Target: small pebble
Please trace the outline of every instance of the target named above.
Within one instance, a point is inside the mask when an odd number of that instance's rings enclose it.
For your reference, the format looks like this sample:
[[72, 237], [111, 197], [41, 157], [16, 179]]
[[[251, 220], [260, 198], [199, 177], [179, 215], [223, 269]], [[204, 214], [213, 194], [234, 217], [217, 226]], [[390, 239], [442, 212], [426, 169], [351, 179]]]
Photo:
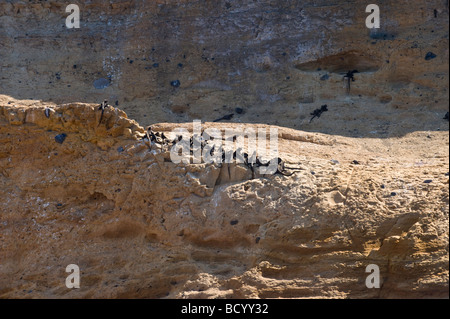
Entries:
[[320, 79], [321, 81], [325, 81], [329, 79], [329, 75], [327, 74], [323, 75]]
[[391, 196], [396, 196], [398, 194], [395, 192], [391, 192]]
[[426, 180], [423, 182], [428, 184], [432, 182], [432, 180]]
[[257, 245], [259, 243], [260, 239], [260, 237], [256, 237], [255, 242]]
[[339, 161], [337, 160], [332, 159], [331, 162], [334, 164], [339, 164]]
[[124, 148], [121, 146], [117, 148], [117, 151], [120, 153], [124, 151]]
[[359, 165], [360, 164], [357, 160], [353, 160], [352, 163], [352, 164]]
[[232, 220], [231, 222], [230, 220], [230, 225], [234, 225], [238, 224], [238, 220]]
[[385, 189], [385, 185], [383, 183], [381, 186], [382, 189]]
[[243, 113], [243, 109], [238, 107], [238, 108], [235, 109], [236, 113], [238, 114], [242, 114]]

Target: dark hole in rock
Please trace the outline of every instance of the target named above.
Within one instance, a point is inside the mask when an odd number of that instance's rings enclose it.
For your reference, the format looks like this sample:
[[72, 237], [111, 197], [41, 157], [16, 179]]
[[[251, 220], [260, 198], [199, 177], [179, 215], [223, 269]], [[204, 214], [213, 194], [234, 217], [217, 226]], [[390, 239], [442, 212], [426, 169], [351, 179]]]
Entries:
[[174, 80], [176, 81], [171, 81], [170, 84], [171, 86], [176, 88], [180, 87], [181, 84], [179, 80]]
[[55, 137], [55, 141], [60, 144], [62, 144], [66, 138], [68, 136], [64, 133], [60, 134], [56, 136]]
[[437, 57], [437, 55], [432, 52], [428, 52], [425, 57], [426, 58], [424, 59], [428, 61], [433, 59]]

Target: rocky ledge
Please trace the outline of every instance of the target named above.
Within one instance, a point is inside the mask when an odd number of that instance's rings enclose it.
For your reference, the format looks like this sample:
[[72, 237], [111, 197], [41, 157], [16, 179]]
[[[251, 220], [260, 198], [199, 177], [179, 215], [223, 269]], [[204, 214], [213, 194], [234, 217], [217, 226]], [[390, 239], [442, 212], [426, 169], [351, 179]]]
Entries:
[[[3, 98], [0, 110], [0, 298], [336, 298], [448, 298], [448, 245], [449, 221], [448, 132], [413, 132], [399, 138], [354, 138], [305, 132], [279, 127], [279, 149], [285, 161], [302, 168], [291, 176], [272, 175], [252, 177], [239, 165], [218, 166], [211, 164], [174, 164], [161, 149], [151, 151], [141, 137], [146, 131], [117, 108], [107, 108], [100, 122], [101, 112], [94, 104], [31, 105]], [[80, 289], [67, 289], [65, 267], [70, 264], [77, 264], [82, 272]], [[366, 288], [366, 266], [376, 264], [380, 271], [380, 288]], [[164, 123], [153, 127], [165, 133], [183, 125]], [[221, 178], [225, 169], [240, 173], [229, 179]], [[225, 128], [223, 123], [204, 123], [205, 127]], [[252, 124], [240, 124], [246, 127], [258, 127]]]

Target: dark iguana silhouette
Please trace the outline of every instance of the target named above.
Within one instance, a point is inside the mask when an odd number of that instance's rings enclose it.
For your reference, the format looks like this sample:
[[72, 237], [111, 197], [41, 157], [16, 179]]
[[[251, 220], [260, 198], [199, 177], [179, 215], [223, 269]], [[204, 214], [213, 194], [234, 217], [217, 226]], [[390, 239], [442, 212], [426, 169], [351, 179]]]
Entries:
[[231, 120], [231, 119], [234, 115], [234, 113], [230, 114], [229, 114], [222, 117], [213, 121], [214, 122], [218, 122], [224, 120]]
[[107, 101], [108, 100], [104, 100], [98, 108], [98, 110], [101, 110], [101, 115], [98, 126], [101, 124], [103, 117], [105, 108], [108, 106]]
[[350, 88], [351, 84], [350, 83], [355, 81], [354, 76], [355, 73], [360, 73], [356, 70], [352, 70], [354, 71], [349, 71], [345, 74], [343, 78], [344, 80], [347, 79], [347, 94], [351, 93], [350, 92]]
[[313, 111], [313, 112], [309, 114], [314, 116], [311, 118], [309, 123], [313, 122], [312, 121], [315, 117], [319, 118], [323, 112], [329, 111], [328, 110], [327, 105], [322, 105], [320, 109], [317, 109]]

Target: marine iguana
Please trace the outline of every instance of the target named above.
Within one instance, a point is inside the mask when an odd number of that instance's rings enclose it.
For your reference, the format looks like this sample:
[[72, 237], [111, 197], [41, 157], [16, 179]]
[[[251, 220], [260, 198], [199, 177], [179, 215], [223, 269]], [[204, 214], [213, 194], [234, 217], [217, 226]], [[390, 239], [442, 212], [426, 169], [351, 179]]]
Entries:
[[101, 115], [98, 125], [98, 127], [101, 123], [104, 115], [104, 111], [107, 106], [108, 106], [107, 101], [108, 100], [104, 100], [98, 108], [98, 110], [101, 110]]
[[317, 109], [313, 111], [313, 112], [309, 114], [314, 116], [310, 119], [309, 123], [313, 122], [312, 121], [315, 117], [320, 118], [320, 117], [324, 111], [325, 112], [328, 111], [327, 105], [325, 104], [326, 105], [322, 105], [320, 109]]
[[350, 83], [355, 81], [354, 76], [355, 73], [360, 73], [356, 70], [351, 70], [353, 71], [348, 71], [344, 76], [343, 78], [344, 80], [347, 79], [347, 94], [351, 93], [350, 92]]

